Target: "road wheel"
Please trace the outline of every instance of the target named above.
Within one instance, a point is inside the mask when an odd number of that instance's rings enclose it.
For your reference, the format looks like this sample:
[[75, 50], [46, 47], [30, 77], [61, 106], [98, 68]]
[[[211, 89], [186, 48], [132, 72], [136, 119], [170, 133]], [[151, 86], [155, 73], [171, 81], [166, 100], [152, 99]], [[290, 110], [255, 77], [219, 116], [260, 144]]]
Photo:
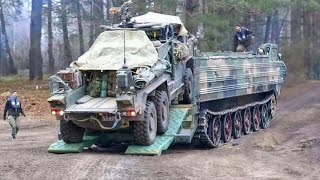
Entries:
[[221, 129], [222, 135], [222, 139], [224, 143], [226, 143], [230, 141], [232, 136], [232, 121], [231, 114], [229, 113], [225, 115], [222, 121], [222, 131]]
[[262, 104], [261, 113], [261, 128], [264, 129], [265, 129], [269, 127], [269, 119], [268, 108], [266, 104], [264, 104], [263, 106]]
[[60, 130], [61, 136], [64, 141], [64, 142], [69, 143], [77, 143], [82, 142], [85, 130], [85, 129], [78, 126], [71, 121], [61, 120], [60, 123]]
[[155, 99], [156, 110], [157, 118], [157, 133], [159, 134], [163, 134], [167, 131], [169, 123], [169, 107], [168, 96], [166, 92], [164, 91], [159, 92], [159, 90], [156, 94]]
[[219, 146], [221, 142], [221, 125], [220, 116], [216, 116], [216, 117], [213, 118], [215, 119], [209, 119], [208, 126], [208, 133], [209, 137], [212, 142], [212, 146], [210, 147], [214, 148]]
[[192, 70], [189, 68], [187, 68], [185, 73], [184, 80], [184, 89], [183, 100], [178, 102], [181, 104], [190, 104], [192, 103], [193, 89], [193, 77]]
[[243, 130], [245, 135], [247, 135], [251, 133], [251, 117], [250, 108], [246, 108], [244, 111], [243, 116]]
[[146, 108], [144, 112], [144, 120], [142, 121], [138, 121], [133, 123], [133, 127], [134, 139], [135, 143], [139, 145], [151, 145], [154, 141], [156, 137], [157, 125], [157, 118], [156, 109], [154, 103], [151, 101], [147, 101], [146, 106]]
[[237, 139], [241, 137], [242, 129], [242, 122], [241, 111], [239, 110], [234, 114], [233, 121], [233, 136], [236, 140]]
[[270, 102], [270, 106], [271, 116], [271, 120], [274, 116], [276, 111], [276, 105], [277, 103], [275, 95], [272, 95]]
[[259, 107], [260, 106], [256, 105], [253, 110], [252, 117], [252, 121], [253, 131], [255, 132], [260, 130], [261, 118], [261, 114], [259, 108]]

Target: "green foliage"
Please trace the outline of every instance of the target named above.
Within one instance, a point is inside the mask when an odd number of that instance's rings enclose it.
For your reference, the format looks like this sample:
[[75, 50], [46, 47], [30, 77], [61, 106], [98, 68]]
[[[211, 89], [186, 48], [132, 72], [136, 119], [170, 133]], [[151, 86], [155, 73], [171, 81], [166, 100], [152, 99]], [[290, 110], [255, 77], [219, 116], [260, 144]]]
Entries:
[[207, 6], [202, 8], [207, 9], [208, 12], [195, 16], [188, 18], [187, 27], [189, 29], [197, 29], [198, 23], [203, 23], [204, 27], [204, 32], [205, 38], [201, 41], [205, 43], [202, 46], [203, 50], [209, 50], [213, 51], [220, 50], [231, 50], [233, 38], [234, 25], [239, 23], [246, 27], [251, 28], [257, 25], [265, 24], [266, 18], [267, 16], [272, 14], [277, 8], [282, 7], [289, 7], [292, 1], [288, 0], [267, 0], [269, 1], [261, 0], [217, 0], [213, 1], [207, 1]]
[[[300, 2], [301, 4], [302, 2], [302, 7], [304, 7], [304, 9], [311, 12], [314, 11], [319, 10], [320, 6], [320, 1], [318, 0], [308, 0]], [[295, 0], [297, 1], [299, 0]]]

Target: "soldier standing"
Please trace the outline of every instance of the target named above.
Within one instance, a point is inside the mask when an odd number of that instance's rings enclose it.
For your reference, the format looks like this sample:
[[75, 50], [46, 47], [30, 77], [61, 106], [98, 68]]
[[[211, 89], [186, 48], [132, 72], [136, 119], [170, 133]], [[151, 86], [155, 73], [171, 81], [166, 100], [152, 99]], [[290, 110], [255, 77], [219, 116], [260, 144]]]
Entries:
[[22, 108], [21, 103], [17, 95], [17, 91], [13, 91], [13, 94], [7, 99], [4, 110], [4, 121], [6, 121], [6, 116], [8, 111], [8, 119], [9, 123], [12, 128], [12, 140], [15, 140], [20, 127], [20, 124], [19, 117], [21, 113], [25, 118], [26, 116]]
[[235, 27], [234, 44], [234, 52], [242, 52], [246, 50], [253, 42], [254, 44], [254, 39], [253, 32], [245, 28], [240, 26], [241, 25], [236, 25]]

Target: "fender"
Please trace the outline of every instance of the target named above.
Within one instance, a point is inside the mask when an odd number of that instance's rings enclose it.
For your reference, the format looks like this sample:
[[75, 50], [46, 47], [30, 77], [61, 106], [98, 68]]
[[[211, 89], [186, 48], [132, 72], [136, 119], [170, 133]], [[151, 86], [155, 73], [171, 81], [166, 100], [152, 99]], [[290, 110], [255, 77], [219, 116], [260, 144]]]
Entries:
[[140, 105], [140, 109], [145, 109], [146, 107], [146, 103], [147, 99], [152, 92], [154, 91], [160, 86], [168, 80], [164, 77], [162, 76], [156, 80], [144, 89], [137, 94], [137, 97], [142, 97], [141, 99], [137, 99], [136, 101], [138, 105], [138, 108]]

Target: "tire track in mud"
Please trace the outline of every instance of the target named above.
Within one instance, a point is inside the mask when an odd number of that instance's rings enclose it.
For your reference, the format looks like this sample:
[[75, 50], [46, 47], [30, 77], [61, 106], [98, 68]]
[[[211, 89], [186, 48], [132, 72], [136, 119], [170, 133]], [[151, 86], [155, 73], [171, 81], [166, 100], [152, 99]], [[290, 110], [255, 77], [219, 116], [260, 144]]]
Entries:
[[313, 88], [309, 89], [301, 94], [301, 93], [293, 97], [288, 100], [282, 102], [281, 99], [281, 93], [280, 95], [280, 99], [281, 103], [279, 105], [279, 109], [278, 109], [282, 114], [284, 113], [291, 112], [297, 109], [301, 108], [305, 108], [310, 107], [314, 104], [318, 102], [320, 102], [320, 83], [319, 85]]
[[73, 167], [70, 173], [72, 179], [84, 180], [89, 179], [130, 179], [130, 175], [126, 173], [130, 167], [135, 167], [135, 163], [130, 157], [121, 155], [122, 156], [98, 152], [91, 152], [95, 154], [85, 154], [76, 162], [76, 166]]
[[291, 115], [295, 112], [300, 110], [301, 112], [305, 113], [307, 112], [309, 108], [311, 108], [320, 102], [320, 83], [319, 85], [313, 88], [309, 89], [302, 94], [301, 93], [287, 100], [282, 101], [281, 98], [281, 93], [280, 95], [280, 99], [277, 105], [278, 105], [276, 112], [275, 117], [272, 121], [270, 128], [279, 127], [283, 123], [289, 124], [293, 124], [293, 126], [296, 126], [295, 122], [296, 122], [294, 118], [292, 121], [287, 120], [286, 117]]

